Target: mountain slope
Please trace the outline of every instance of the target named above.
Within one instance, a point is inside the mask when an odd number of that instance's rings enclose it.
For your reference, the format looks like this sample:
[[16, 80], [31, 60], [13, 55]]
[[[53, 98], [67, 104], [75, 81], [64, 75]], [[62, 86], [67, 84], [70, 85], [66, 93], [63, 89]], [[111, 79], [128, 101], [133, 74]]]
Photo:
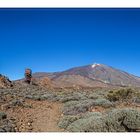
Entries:
[[58, 86], [66, 87], [67, 86], [77, 86], [75, 85], [86, 87], [94, 87], [98, 86], [100, 87], [104, 87], [108, 85], [119, 86], [140, 86], [140, 78], [123, 71], [119, 70], [109, 66], [101, 64], [92, 64], [94, 65], [90, 65], [79, 67], [73, 68], [62, 72], [50, 73], [35, 73], [33, 76], [37, 78], [42, 78], [46, 76], [48, 77]]

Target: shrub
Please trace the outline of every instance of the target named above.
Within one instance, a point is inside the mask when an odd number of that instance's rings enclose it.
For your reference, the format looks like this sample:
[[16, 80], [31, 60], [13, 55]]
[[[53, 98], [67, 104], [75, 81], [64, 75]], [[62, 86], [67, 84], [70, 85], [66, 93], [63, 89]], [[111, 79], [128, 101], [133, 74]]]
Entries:
[[80, 116], [73, 116], [67, 115], [69, 116], [63, 116], [65, 117], [61, 118], [59, 123], [58, 124], [59, 127], [63, 129], [65, 129], [72, 123], [80, 118]]
[[111, 111], [106, 114], [96, 114], [96, 112], [94, 116], [94, 113], [90, 115], [89, 116], [89, 117], [82, 118], [70, 124], [67, 128], [68, 131], [77, 132], [134, 132], [138, 130], [140, 130], [140, 111], [136, 110], [137, 109], [126, 108], [124, 109], [115, 109]]
[[134, 93], [132, 101], [135, 103], [138, 103], [139, 105], [140, 101], [140, 92], [138, 91]]
[[61, 102], [66, 103], [64, 102], [75, 101], [87, 99], [85, 95], [81, 93], [69, 93], [65, 94], [57, 95], [58, 100]]
[[10, 120], [6, 119], [2, 120], [0, 122], [0, 132], [15, 132], [15, 125], [16, 127], [15, 123]]
[[70, 102], [66, 102], [64, 105], [64, 108], [68, 108], [74, 106], [75, 106], [80, 102], [78, 101], [68, 101]]
[[34, 98], [33, 97], [32, 95], [26, 95], [25, 98], [30, 99]]
[[115, 91], [111, 90], [110, 89], [109, 93], [113, 93]]
[[76, 102], [72, 101], [66, 103], [68, 104], [64, 105], [64, 110], [63, 111], [65, 115], [74, 115], [79, 113], [83, 113], [87, 111], [90, 106], [92, 106], [92, 104], [93, 100], [89, 99], [89, 100], [75, 101]]
[[121, 89], [113, 91], [110, 91], [107, 95], [107, 99], [109, 99], [111, 101], [116, 101], [123, 100], [127, 100], [131, 98], [132, 98], [132, 96], [134, 92], [131, 88], [127, 89]]
[[108, 100], [106, 99], [98, 99], [96, 100], [95, 101], [94, 105], [96, 106], [100, 106], [105, 107], [105, 108], [114, 106], [115, 105]]
[[117, 132], [128, 131], [126, 132], [137, 131], [135, 130], [140, 129], [140, 111], [139, 111], [135, 109], [128, 108], [124, 109], [115, 109], [110, 112], [109, 113], [107, 116], [108, 120], [107, 118], [107, 123], [109, 126], [109, 131], [119, 131]]
[[136, 103], [140, 104], [140, 98], [135, 97], [131, 100], [135, 103]]
[[67, 130], [73, 132], [103, 132], [107, 131], [106, 126], [106, 124], [104, 122], [104, 117], [103, 119], [101, 114], [92, 113], [92, 115], [88, 116], [90, 117], [80, 119], [74, 122], [67, 127]]
[[87, 98], [90, 99], [94, 99], [95, 100], [101, 98], [101, 96], [99, 95], [94, 94], [91, 94], [87, 95]]
[[43, 100], [47, 100], [45, 99], [50, 100], [54, 100], [56, 96], [56, 95], [52, 93], [51, 95], [51, 93], [47, 94], [49, 93], [41, 95], [41, 97], [39, 97]]
[[7, 117], [7, 116], [4, 112], [0, 112], [0, 120], [8, 118]]
[[88, 100], [73, 101], [67, 102], [64, 106], [63, 114], [64, 113], [66, 115], [75, 115], [79, 113], [83, 113], [89, 110], [90, 107], [95, 106], [110, 107], [114, 106], [112, 105], [114, 104], [109, 101], [105, 99], [99, 99], [95, 100], [91, 99], [86, 99]]
[[102, 115], [102, 113], [98, 112], [87, 112], [84, 114], [82, 114], [81, 119], [86, 119], [90, 117], [97, 117]]
[[21, 99], [13, 99], [9, 104], [9, 105], [14, 106], [24, 106], [24, 103], [25, 101]]

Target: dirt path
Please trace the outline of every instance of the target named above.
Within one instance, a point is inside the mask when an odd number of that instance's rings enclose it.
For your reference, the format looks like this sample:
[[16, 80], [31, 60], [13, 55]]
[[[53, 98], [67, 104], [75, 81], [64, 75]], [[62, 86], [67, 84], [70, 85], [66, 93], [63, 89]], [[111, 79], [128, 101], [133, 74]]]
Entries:
[[61, 112], [62, 104], [58, 103], [51, 102], [45, 101], [37, 101], [27, 100], [29, 101], [25, 101], [33, 107], [31, 108], [26, 108], [18, 107], [10, 109], [6, 112], [8, 112], [8, 116], [11, 117], [16, 118], [17, 126], [17, 131], [24, 132], [59, 132], [63, 131], [57, 126], [57, 124], [60, 118], [61, 114]]

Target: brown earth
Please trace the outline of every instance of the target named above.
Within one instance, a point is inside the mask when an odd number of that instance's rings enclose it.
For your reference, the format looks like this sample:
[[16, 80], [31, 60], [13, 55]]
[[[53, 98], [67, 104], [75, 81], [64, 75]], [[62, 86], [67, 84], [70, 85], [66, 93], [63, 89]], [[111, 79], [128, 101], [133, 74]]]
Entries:
[[60, 129], [57, 124], [61, 116], [61, 112], [62, 104], [56, 102], [40, 101], [27, 100], [26, 103], [29, 105], [31, 105], [31, 108], [29, 108], [17, 107], [8, 109], [6, 112], [7, 113], [9, 118], [14, 118], [17, 124], [16, 131], [21, 132], [59, 132], [64, 131]]
[[5, 88], [12, 87], [12, 83], [9, 79], [9, 78], [5, 76], [0, 74], [0, 88]]

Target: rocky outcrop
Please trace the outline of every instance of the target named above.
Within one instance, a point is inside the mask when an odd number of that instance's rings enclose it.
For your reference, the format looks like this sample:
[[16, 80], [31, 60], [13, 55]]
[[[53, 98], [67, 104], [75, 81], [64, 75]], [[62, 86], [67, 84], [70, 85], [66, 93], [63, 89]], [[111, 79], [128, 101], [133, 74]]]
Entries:
[[0, 74], [0, 88], [5, 88], [12, 87], [13, 86], [12, 81], [9, 80], [9, 78]]
[[40, 80], [40, 84], [42, 87], [51, 88], [53, 87], [53, 83], [52, 82], [48, 77], [45, 77]]

